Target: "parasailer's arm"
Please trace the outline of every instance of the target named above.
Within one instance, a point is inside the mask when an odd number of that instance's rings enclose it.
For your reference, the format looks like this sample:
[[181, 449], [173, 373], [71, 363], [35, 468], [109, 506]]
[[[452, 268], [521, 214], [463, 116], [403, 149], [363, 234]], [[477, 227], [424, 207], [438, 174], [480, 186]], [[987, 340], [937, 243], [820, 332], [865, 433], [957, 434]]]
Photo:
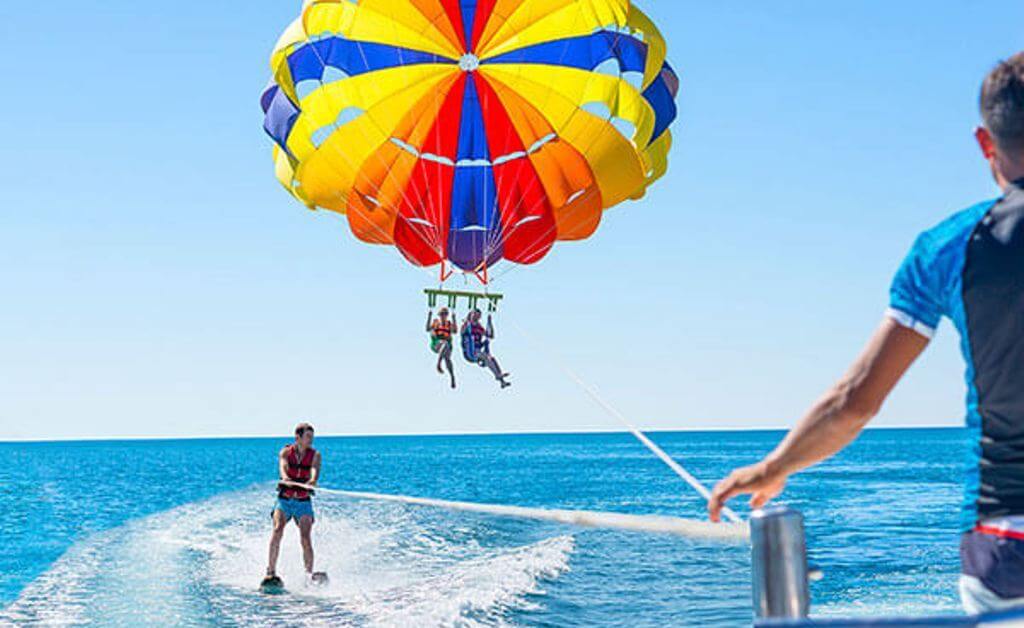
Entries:
[[433, 315], [432, 310], [428, 312], [427, 319], [425, 329], [428, 333], [432, 332], [432, 325]]
[[488, 315], [487, 319], [487, 323], [486, 334], [488, 338], [493, 339], [495, 338], [494, 328], [491, 315]]
[[711, 519], [717, 521], [724, 503], [736, 495], [751, 494], [751, 507], [759, 508], [781, 493], [789, 476], [830, 457], [851, 443], [878, 412], [889, 394], [912, 364], [928, 345], [928, 338], [887, 318], [880, 326], [845, 376], [823, 395], [777, 447], [759, 463], [734, 471], [715, 487], [708, 505]]

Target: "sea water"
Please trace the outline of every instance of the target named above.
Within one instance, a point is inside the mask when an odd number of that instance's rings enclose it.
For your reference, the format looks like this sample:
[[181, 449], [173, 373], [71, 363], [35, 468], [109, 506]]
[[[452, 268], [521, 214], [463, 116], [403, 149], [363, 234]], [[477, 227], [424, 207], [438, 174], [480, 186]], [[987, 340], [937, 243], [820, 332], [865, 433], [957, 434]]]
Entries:
[[[315, 500], [317, 568], [331, 573], [326, 588], [305, 587], [294, 525], [285, 533], [279, 570], [290, 592], [272, 597], [257, 592], [266, 561], [277, 453], [287, 438], [165, 441], [0, 444], [0, 623], [63, 625], [307, 625], [432, 626], [521, 625], [740, 626], [751, 620], [749, 547], [646, 534], [577, 529], [559, 525], [321, 496]], [[872, 430], [835, 459], [792, 479], [782, 501], [806, 513], [811, 560], [825, 571], [825, 579], [812, 585], [815, 615], [956, 613], [957, 531], [966, 443], [962, 430]], [[356, 438], [317, 438], [315, 445], [324, 454], [323, 486], [490, 503], [704, 517], [704, 502], [628, 434], [567, 434]], [[652, 433], [652, 439], [709, 485], [735, 466], [752, 463], [774, 446], [781, 432]]]

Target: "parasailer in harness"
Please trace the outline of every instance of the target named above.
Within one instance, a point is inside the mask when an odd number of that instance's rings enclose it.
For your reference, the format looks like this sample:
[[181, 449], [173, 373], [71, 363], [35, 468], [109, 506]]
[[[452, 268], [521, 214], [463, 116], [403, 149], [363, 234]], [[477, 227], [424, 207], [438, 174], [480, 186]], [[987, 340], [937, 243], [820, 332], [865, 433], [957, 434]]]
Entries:
[[480, 322], [482, 315], [480, 309], [473, 309], [468, 316], [462, 327], [462, 345], [464, 358], [468, 361], [490, 369], [503, 389], [512, 385], [506, 379], [511, 375], [502, 371], [497, 360], [490, 351], [490, 341], [495, 338], [493, 323], [489, 314], [486, 327]]
[[430, 335], [430, 349], [439, 356], [436, 365], [438, 373], [444, 375], [443, 363], [446, 368], [450, 377], [451, 388], [455, 389], [456, 385], [452, 360], [452, 339], [457, 330], [457, 323], [449, 317], [449, 310], [443, 306], [438, 312], [438, 318], [434, 320], [432, 312], [428, 312], [426, 330]]
[[309, 423], [300, 423], [295, 429], [295, 441], [281, 450], [278, 457], [279, 475], [281, 481], [278, 485], [278, 499], [272, 512], [273, 530], [269, 547], [268, 563], [264, 585], [270, 583], [280, 587], [280, 580], [275, 573], [279, 555], [281, 538], [289, 520], [294, 519], [299, 529], [305, 570], [316, 582], [318, 574], [313, 573], [314, 557], [311, 535], [314, 518], [311, 497], [312, 491], [301, 489], [290, 483], [296, 483], [308, 486], [315, 486], [320, 476], [321, 456], [312, 446], [315, 430]]

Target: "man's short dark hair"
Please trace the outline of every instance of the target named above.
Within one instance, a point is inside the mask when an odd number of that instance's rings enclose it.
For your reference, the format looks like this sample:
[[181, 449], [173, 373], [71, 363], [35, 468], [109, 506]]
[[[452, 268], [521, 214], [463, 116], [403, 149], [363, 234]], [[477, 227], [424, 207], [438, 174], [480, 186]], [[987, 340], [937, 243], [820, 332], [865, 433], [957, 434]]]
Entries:
[[313, 432], [315, 431], [312, 425], [304, 422], [297, 425], [295, 429], [295, 433], [296, 437], [300, 437], [304, 436], [306, 432]]
[[986, 127], [994, 137], [1000, 148], [1015, 152], [1024, 151], [1024, 52], [1020, 52], [1000, 63], [987, 77], [983, 85], [980, 99], [981, 113]]

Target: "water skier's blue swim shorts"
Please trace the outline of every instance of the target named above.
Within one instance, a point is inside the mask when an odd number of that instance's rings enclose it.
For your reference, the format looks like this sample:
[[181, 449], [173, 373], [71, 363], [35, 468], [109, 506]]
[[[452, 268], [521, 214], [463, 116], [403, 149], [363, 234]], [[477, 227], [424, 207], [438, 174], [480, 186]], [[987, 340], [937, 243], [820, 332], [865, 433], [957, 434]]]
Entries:
[[293, 518], [298, 522], [301, 518], [307, 516], [314, 520], [314, 513], [311, 500], [298, 500], [279, 497], [274, 510], [281, 510], [285, 516], [285, 520], [287, 521]]

